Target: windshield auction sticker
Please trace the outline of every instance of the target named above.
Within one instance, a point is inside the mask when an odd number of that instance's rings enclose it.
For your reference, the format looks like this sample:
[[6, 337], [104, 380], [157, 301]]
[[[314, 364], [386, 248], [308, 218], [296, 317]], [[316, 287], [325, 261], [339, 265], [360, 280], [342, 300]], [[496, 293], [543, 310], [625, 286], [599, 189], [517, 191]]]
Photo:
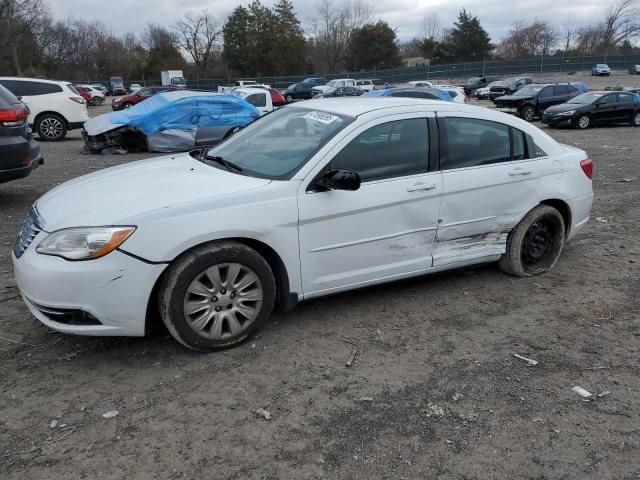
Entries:
[[304, 118], [322, 123], [327, 125], [332, 123], [338, 119], [339, 117], [329, 113], [317, 111], [314, 111], [304, 115]]

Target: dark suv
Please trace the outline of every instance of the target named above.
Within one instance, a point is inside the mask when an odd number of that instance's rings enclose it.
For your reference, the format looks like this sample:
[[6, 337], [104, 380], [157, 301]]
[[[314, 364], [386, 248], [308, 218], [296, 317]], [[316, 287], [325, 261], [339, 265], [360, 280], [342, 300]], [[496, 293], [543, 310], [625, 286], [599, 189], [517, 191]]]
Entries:
[[26, 106], [6, 88], [0, 85], [0, 183], [26, 177], [38, 166], [43, 163], [38, 143], [33, 138], [32, 133], [27, 123], [27, 119], [29, 112]]
[[288, 87], [282, 92], [287, 102], [290, 103], [294, 100], [299, 99], [311, 99], [313, 95], [311, 90], [318, 85], [314, 83], [307, 82], [309, 83], [302, 82], [293, 84]]
[[489, 97], [490, 100], [495, 101], [496, 98], [507, 95], [511, 95], [527, 85], [533, 84], [533, 80], [529, 77], [511, 77], [513, 78], [508, 78], [490, 88]]
[[489, 84], [501, 80], [500, 77], [494, 76], [480, 76], [478, 77], [473, 77], [469, 78], [463, 88], [467, 96], [472, 96], [476, 89], [485, 87]]
[[507, 113], [515, 114], [529, 122], [533, 121], [537, 117], [541, 117], [546, 109], [551, 106], [561, 104], [583, 93], [576, 85], [568, 84], [532, 84], [522, 88], [512, 95], [498, 97], [494, 101], [498, 110]]

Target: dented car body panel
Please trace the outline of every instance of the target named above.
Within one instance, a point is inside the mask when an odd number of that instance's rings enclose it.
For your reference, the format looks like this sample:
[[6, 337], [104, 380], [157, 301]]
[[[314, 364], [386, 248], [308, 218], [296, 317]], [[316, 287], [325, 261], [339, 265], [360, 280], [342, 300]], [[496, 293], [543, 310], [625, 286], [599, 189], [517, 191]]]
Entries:
[[[108, 169], [59, 185], [35, 204], [44, 224], [43, 230], [20, 258], [13, 257], [19, 288], [37, 317], [43, 317], [35, 305], [87, 310], [101, 322], [101, 326], [57, 326], [49, 320], [46, 325], [66, 332], [97, 335], [142, 335], [153, 288], [164, 269], [183, 253], [199, 245], [222, 239], [241, 239], [251, 245], [262, 244], [281, 260], [289, 288], [282, 295], [292, 295], [301, 300], [419, 275], [497, 260], [505, 251], [509, 233], [535, 207], [543, 202], [562, 207], [567, 239], [573, 238], [588, 222], [593, 196], [592, 183], [579, 164], [588, 157], [584, 151], [560, 144], [538, 128], [516, 117], [474, 106], [425, 100], [396, 98], [315, 100], [285, 107], [258, 121], [208, 152], [219, 160], [236, 146], [246, 152], [257, 132], [267, 131], [270, 145], [258, 142], [267, 162], [269, 149], [280, 142], [279, 132], [268, 130], [280, 120], [297, 114], [318, 128], [296, 127], [296, 135], [312, 134], [340, 119], [349, 119], [337, 134], [323, 137], [317, 149], [288, 176], [272, 177], [234, 169], [221, 163], [207, 163], [189, 154], [171, 155]], [[78, 263], [38, 254], [34, 247], [48, 232], [80, 225], [133, 225], [137, 229], [114, 253], [96, 260]], [[477, 120], [486, 129], [503, 129], [512, 145], [503, 160], [457, 167], [452, 161], [466, 147], [470, 160], [492, 152], [496, 140], [481, 133], [468, 145], [451, 144], [451, 138], [464, 139], [474, 135], [463, 131], [457, 138], [449, 119]], [[317, 178], [351, 160], [362, 181], [357, 191], [318, 188]], [[56, 282], [61, 275], [82, 279], [82, 288], [73, 289], [77, 282]], [[516, 134], [524, 141], [523, 153], [517, 157]], [[306, 139], [297, 137], [295, 147]]]

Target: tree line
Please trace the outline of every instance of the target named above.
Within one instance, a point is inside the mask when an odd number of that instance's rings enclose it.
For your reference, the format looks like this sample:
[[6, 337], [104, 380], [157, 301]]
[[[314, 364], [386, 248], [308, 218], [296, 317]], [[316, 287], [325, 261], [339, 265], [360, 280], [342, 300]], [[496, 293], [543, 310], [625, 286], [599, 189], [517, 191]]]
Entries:
[[256, 0], [237, 8], [224, 20], [207, 11], [186, 14], [169, 26], [146, 23], [137, 33], [117, 34], [102, 22], [77, 19], [54, 20], [46, 0], [0, 0], [0, 75], [24, 75], [78, 80], [105, 79], [115, 74], [131, 79], [157, 79], [162, 69], [184, 69], [188, 78], [215, 78], [235, 76], [284, 75], [382, 69], [401, 65], [403, 57], [423, 57], [435, 64], [475, 60], [519, 58], [540, 55], [598, 55], [640, 52], [634, 44], [640, 37], [640, 0], [617, 0], [603, 18], [591, 24], [579, 25], [572, 20], [560, 25], [541, 20], [515, 22], [503, 39], [494, 43], [476, 15], [463, 8], [452, 26], [444, 28], [437, 13], [423, 18], [419, 35], [402, 45], [398, 40], [396, 30], [385, 21], [375, 19], [372, 6], [364, 0], [319, 0], [314, 19], [303, 26], [290, 0], [278, 0], [271, 8]]

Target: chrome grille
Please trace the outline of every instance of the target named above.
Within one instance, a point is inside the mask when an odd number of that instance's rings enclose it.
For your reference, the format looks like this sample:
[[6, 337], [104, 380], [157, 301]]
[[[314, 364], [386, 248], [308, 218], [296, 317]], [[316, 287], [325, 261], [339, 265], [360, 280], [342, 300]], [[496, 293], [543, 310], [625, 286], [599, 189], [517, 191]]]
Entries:
[[37, 211], [32, 207], [24, 223], [21, 231], [14, 245], [13, 251], [16, 258], [20, 258], [28, 248], [37, 235], [42, 231], [38, 217]]

